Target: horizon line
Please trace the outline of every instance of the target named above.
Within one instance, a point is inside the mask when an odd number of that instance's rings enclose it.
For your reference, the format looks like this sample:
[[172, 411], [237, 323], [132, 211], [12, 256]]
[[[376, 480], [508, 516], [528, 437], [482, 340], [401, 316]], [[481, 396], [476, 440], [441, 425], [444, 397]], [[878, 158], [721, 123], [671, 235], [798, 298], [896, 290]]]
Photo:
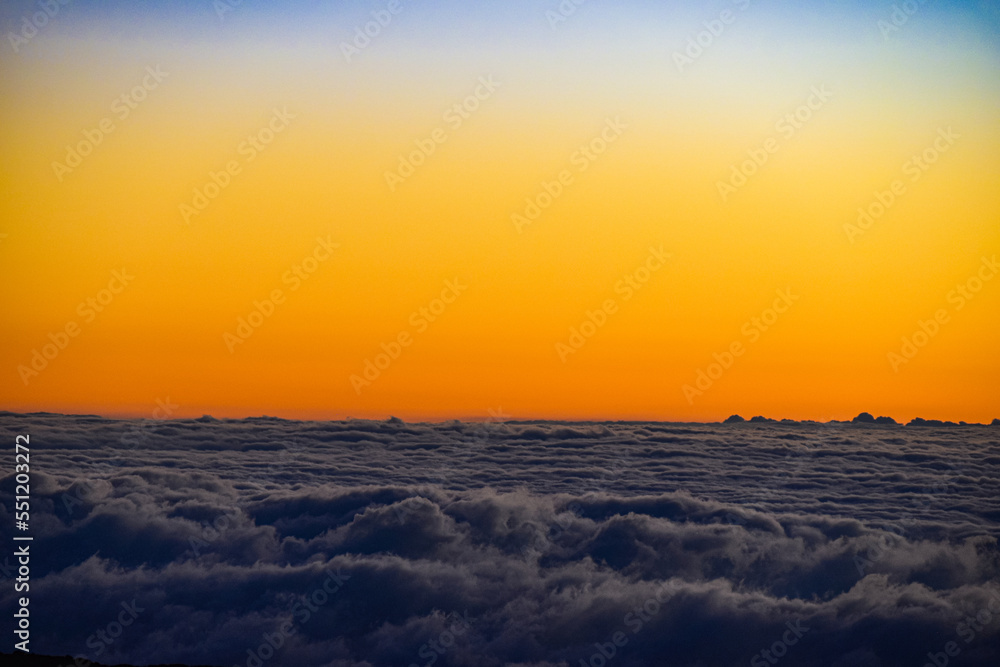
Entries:
[[473, 424], [536, 424], [541, 423], [564, 424], [677, 424], [712, 425], [801, 424], [844, 424], [864, 426], [910, 426], [927, 427], [1000, 426], [1000, 418], [994, 418], [991, 423], [944, 420], [931, 418], [915, 417], [907, 421], [885, 416], [874, 417], [871, 413], [863, 412], [848, 420], [832, 419], [827, 420], [776, 418], [757, 415], [745, 419], [736, 412], [723, 420], [709, 421], [639, 419], [580, 419], [524, 418], [495, 419], [491, 417], [480, 419], [449, 418], [436, 421], [426, 420], [411, 421], [391, 415], [387, 417], [356, 417], [350, 416], [332, 419], [316, 419], [290, 418], [264, 414], [235, 417], [216, 417], [207, 413], [200, 416], [156, 416], [156, 410], [153, 417], [121, 414], [69, 413], [44, 411], [20, 412], [0, 409], [0, 417], [24, 417], [43, 416], [96, 418], [112, 421], [156, 421], [161, 422], [184, 421], [237, 421], [264, 420], [296, 422], [376, 422], [421, 425], [442, 425], [455, 422]]

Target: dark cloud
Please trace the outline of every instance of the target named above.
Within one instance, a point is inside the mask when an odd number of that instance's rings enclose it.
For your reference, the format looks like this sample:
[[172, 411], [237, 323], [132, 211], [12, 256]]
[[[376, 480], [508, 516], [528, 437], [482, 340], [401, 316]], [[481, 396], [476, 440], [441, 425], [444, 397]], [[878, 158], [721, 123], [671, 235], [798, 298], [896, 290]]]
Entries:
[[[997, 548], [1000, 451], [995, 429], [759, 423], [730, 425], [505, 423], [425, 425], [368, 421], [298, 423], [281, 420], [171, 420], [143, 430], [141, 439], [122, 445], [122, 435], [136, 432], [135, 422], [47, 415], [3, 415], [0, 426], [5, 436], [29, 432], [32, 445], [32, 650], [52, 654], [81, 654], [104, 662], [216, 664], [329, 665], [549, 665], [745, 665], [781, 653], [788, 665], [921, 665], [954, 640], [965, 665], [995, 665], [1000, 654], [1000, 555]], [[7, 475], [0, 485], [0, 537], [11, 543], [14, 478]], [[127, 608], [136, 612], [128, 627], [113, 627]], [[15, 606], [11, 585], [0, 594], [5, 610]]]

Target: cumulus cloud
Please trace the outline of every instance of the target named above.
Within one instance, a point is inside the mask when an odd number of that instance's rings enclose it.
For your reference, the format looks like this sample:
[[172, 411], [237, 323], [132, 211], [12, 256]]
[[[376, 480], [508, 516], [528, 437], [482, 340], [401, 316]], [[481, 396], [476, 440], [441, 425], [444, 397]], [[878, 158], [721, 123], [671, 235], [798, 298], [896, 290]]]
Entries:
[[[1000, 656], [1000, 562], [997, 545], [1000, 450], [994, 429], [764, 423], [723, 425], [506, 423], [292, 422], [281, 420], [171, 420], [149, 427], [140, 440], [121, 444], [135, 423], [96, 418], [3, 415], [0, 426], [6, 435], [29, 432], [32, 444], [32, 651], [136, 663], [324, 665], [601, 665], [745, 665], [766, 655], [797, 665], [919, 665], [954, 640], [965, 664], [993, 665]], [[0, 538], [11, 539], [14, 481], [9, 475], [0, 486]], [[127, 627], [113, 627], [125, 604], [141, 610]], [[4, 609], [15, 606], [12, 586], [0, 593]]]

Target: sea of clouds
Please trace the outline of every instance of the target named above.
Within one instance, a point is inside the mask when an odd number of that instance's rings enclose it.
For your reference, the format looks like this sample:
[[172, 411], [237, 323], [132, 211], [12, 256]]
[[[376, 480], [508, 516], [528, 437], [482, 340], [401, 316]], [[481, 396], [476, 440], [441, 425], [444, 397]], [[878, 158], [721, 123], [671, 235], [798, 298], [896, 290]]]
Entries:
[[[298, 422], [269, 418], [122, 421], [97, 417], [3, 413], [0, 430], [10, 445], [8, 472], [0, 486], [0, 540], [14, 544], [14, 435], [31, 434], [31, 651], [104, 662], [324, 666], [717, 666], [811, 665], [844, 666], [1000, 665], [1000, 427], [971, 426], [947, 428], [829, 424], [726, 424], [500, 422], [424, 424], [383, 421]], [[7, 618], [16, 605], [11, 556], [0, 553], [0, 604]]]

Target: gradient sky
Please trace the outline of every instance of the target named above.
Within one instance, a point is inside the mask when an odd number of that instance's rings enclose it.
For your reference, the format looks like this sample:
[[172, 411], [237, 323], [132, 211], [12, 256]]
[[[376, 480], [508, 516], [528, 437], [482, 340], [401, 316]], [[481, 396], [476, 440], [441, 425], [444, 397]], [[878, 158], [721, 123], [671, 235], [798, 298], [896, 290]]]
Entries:
[[[341, 46], [390, 2], [242, 3], [221, 14], [205, 2], [71, 2], [27, 38], [21, 32], [41, 5], [11, 1], [2, 10], [0, 277], [4, 284], [0, 342], [0, 408], [150, 416], [160, 400], [174, 403], [173, 415], [318, 417], [489, 418], [491, 410], [515, 418], [714, 420], [733, 414], [840, 420], [860, 412], [983, 422], [998, 416], [1000, 285], [985, 262], [1000, 253], [1000, 11], [996, 2], [925, 3], [891, 31], [893, 3], [681, 3], [587, 1], [564, 21], [552, 23], [559, 2], [399, 2], [390, 22], [348, 61]], [[411, 175], [390, 189], [385, 176], [435, 132], [445, 138]], [[277, 289], [281, 301], [247, 339], [232, 343], [240, 322]], [[113, 129], [70, 171], [53, 166], [103, 123]], [[353, 380], [401, 335], [411, 342], [368, 385]], [[566, 354], [572, 333], [610, 299], [613, 311], [579, 349]], [[562, 193], [527, 226], [516, 222], [528, 205], [563, 175]], [[182, 208], [229, 166], [228, 184], [196, 216]], [[745, 161], [764, 152], [768, 159], [724, 198], [719, 187]], [[765, 331], [752, 318], [766, 318], [781, 289], [798, 297]], [[707, 29], [702, 53], [679, 69], [675, 55]], [[894, 200], [866, 229], [854, 228], [861, 208], [879, 211], [878, 197]], [[445, 113], [478, 90], [469, 118]], [[639, 291], [618, 281], [656, 265]], [[464, 289], [448, 304], [434, 302], [455, 279]], [[710, 366], [736, 344], [742, 351], [726, 369]], [[293, 273], [306, 257], [320, 257], [305, 281]], [[614, 138], [592, 161], [580, 147], [601, 144]], [[910, 160], [926, 152], [935, 161], [922, 170]], [[649, 259], [651, 246], [671, 256], [662, 265]], [[246, 141], [262, 131], [269, 142], [258, 150]], [[112, 274], [123, 270], [133, 277], [122, 290]]]

